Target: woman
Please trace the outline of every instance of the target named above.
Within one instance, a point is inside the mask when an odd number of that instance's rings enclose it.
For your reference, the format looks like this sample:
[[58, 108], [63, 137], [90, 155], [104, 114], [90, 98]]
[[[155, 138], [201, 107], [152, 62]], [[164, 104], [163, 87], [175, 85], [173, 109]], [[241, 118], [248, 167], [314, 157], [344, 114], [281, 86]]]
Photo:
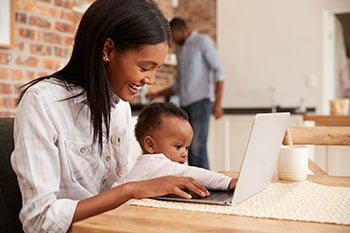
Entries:
[[17, 175], [23, 199], [23, 206], [19, 216], [25, 232], [67, 232], [73, 222], [89, 217], [114, 208], [133, 198], [144, 198], [174, 193], [187, 199], [191, 196], [183, 190], [192, 191], [202, 196], [209, 195], [208, 191], [200, 184], [192, 178], [171, 176], [138, 182], [130, 182], [116, 187], [112, 186], [130, 171], [129, 152], [132, 132], [130, 123], [131, 115], [129, 102], [142, 87], [153, 83], [156, 71], [163, 61], [167, 53], [171, 37], [167, 21], [155, 3], [149, 0], [96, 0], [84, 14], [78, 29], [71, 57], [67, 65], [54, 74], [34, 80], [28, 84], [19, 97], [15, 123], [15, 149], [11, 158], [12, 165]]

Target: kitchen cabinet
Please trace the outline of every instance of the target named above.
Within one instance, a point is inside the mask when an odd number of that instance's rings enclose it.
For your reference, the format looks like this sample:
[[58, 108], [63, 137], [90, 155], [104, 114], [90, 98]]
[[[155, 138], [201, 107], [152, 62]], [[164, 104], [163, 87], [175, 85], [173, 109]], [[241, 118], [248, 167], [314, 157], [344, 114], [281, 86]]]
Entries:
[[[215, 171], [226, 170], [239, 171], [245, 152], [251, 128], [254, 121], [255, 114], [226, 114], [218, 120], [211, 119], [208, 143], [208, 150], [210, 166], [210, 169]], [[303, 124], [303, 120], [302, 115], [291, 115], [289, 126], [299, 126]]]
[[[255, 114], [226, 114], [218, 120], [212, 117], [210, 121], [208, 144], [208, 152], [210, 167], [211, 170], [218, 171], [226, 170], [239, 171], [242, 160], [244, 155], [250, 132], [254, 119]], [[331, 175], [337, 175], [350, 176], [350, 147], [346, 146], [310, 146], [311, 151], [310, 156], [319, 166]], [[292, 114], [290, 119], [289, 126], [295, 126], [310, 125], [310, 122], [304, 122], [301, 114]], [[134, 136], [133, 136], [131, 144], [131, 158], [134, 163], [138, 155], [142, 153], [141, 149]], [[136, 125], [137, 115], [132, 116], [132, 124]]]

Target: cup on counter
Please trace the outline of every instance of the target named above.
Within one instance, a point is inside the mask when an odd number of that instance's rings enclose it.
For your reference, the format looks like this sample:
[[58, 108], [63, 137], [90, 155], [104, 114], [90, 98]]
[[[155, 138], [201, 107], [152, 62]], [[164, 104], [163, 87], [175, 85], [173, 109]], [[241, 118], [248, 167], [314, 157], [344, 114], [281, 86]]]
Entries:
[[349, 114], [349, 108], [350, 100], [347, 98], [337, 98], [329, 101], [330, 107], [330, 114], [333, 115], [345, 115]]
[[279, 179], [283, 180], [296, 181], [301, 181], [306, 179], [308, 171], [308, 161], [310, 150], [309, 146], [303, 145], [293, 145], [291, 146], [281, 146], [280, 152], [278, 160], [277, 171]]

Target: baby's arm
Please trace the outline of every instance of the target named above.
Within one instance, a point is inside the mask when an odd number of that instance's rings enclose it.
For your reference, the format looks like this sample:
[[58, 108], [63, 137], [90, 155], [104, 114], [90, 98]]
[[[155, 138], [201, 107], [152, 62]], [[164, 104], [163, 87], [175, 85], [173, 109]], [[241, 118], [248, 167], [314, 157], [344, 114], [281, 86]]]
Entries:
[[184, 165], [183, 164], [179, 164], [176, 166], [178, 170], [182, 169], [183, 171], [182, 175], [185, 176], [189, 176], [197, 180], [202, 184], [209, 189], [224, 190], [230, 189], [234, 188], [236, 181], [236, 180], [230, 177], [217, 172], [197, 167]]
[[235, 188], [237, 181], [237, 179], [236, 178], [232, 178], [228, 187], [229, 190], [231, 190]]

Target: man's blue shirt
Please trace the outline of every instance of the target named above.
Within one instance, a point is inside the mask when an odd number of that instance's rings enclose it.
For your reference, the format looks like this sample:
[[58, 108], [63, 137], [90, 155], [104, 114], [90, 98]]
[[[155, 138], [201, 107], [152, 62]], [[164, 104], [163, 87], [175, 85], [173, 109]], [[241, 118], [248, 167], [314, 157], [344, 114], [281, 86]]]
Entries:
[[213, 100], [214, 96], [214, 89], [213, 82], [224, 81], [224, 74], [214, 42], [208, 35], [201, 34], [196, 31], [192, 31], [189, 37], [185, 41], [184, 45], [180, 46], [178, 45], [176, 49], [177, 63], [177, 78], [175, 83], [172, 87], [172, 90], [178, 93], [180, 97], [180, 106], [187, 106], [193, 103], [206, 98]]

